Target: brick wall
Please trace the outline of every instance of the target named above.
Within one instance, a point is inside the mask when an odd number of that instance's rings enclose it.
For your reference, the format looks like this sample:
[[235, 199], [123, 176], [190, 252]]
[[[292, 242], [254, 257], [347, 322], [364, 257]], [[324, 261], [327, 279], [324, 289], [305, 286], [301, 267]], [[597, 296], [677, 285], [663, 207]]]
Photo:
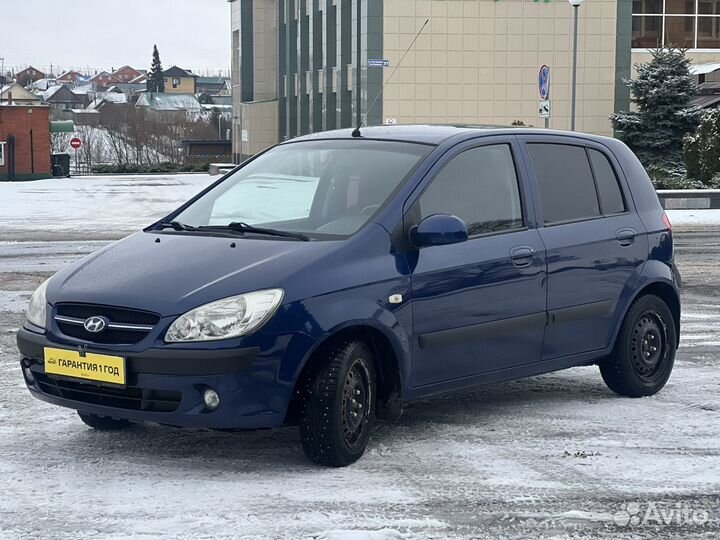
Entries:
[[[0, 111], [0, 142], [6, 142], [9, 135], [15, 135], [15, 172], [17, 180], [47, 177], [51, 177], [51, 152], [49, 107], [1, 106]], [[0, 167], [0, 181], [8, 179], [9, 148], [6, 144], [5, 151], [5, 165]], [[32, 133], [33, 147], [31, 151], [31, 129]]]

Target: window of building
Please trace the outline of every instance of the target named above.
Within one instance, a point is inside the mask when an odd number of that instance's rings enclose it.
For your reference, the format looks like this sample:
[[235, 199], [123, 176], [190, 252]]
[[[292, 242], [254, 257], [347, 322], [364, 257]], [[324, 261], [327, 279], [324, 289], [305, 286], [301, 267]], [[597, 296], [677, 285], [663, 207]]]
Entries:
[[182, 81], [178, 78], [173, 78], [172, 82], [172, 86], [175, 90], [176, 89], [180, 86], [181, 82]]
[[604, 215], [616, 214], [625, 212], [626, 208], [624, 200], [617, 176], [608, 158], [602, 152], [592, 149], [588, 149], [588, 154], [592, 167], [596, 182], [601, 205], [601, 209]]
[[4, 166], [5, 164], [5, 147], [6, 143], [4, 142], [0, 142], [0, 166]]
[[644, 49], [669, 46], [694, 49], [720, 49], [720, 0], [633, 0], [633, 28], [632, 47]]
[[517, 177], [512, 154], [509, 146], [504, 144], [480, 147], [465, 151], [450, 161], [435, 178], [420, 198], [420, 211], [422, 218], [437, 214], [452, 214], [466, 221], [470, 235], [482, 234], [521, 228], [523, 224], [522, 210]]
[[532, 161], [540, 192], [545, 224], [552, 224], [593, 218], [601, 215], [598, 197], [589, 161], [584, 147], [558, 144], [534, 143], [527, 146]]

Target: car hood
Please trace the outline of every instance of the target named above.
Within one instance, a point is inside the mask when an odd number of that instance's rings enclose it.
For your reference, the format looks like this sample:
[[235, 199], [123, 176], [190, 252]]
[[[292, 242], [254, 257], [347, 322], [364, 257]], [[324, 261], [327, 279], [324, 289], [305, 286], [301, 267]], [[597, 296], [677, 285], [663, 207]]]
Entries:
[[237, 294], [276, 287], [284, 288], [290, 275], [310, 262], [333, 250], [339, 242], [307, 242], [279, 239], [234, 238], [186, 234], [165, 234], [141, 232], [114, 243], [59, 271], [50, 282], [47, 293], [48, 303], [75, 302], [128, 307], [156, 312], [164, 316], [178, 315], [205, 303]]

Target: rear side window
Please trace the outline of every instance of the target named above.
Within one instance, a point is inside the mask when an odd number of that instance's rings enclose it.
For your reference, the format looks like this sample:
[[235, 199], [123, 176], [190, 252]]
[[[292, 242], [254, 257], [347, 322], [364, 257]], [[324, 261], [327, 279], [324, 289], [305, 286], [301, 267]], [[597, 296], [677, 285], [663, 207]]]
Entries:
[[559, 144], [533, 143], [527, 145], [539, 187], [544, 215], [544, 223], [548, 224], [592, 218], [600, 216], [600, 207], [591, 168], [584, 147]]
[[612, 214], [616, 214], [625, 212], [626, 208], [616, 173], [608, 159], [603, 153], [593, 149], [588, 149], [588, 152], [597, 184], [603, 214], [607, 215]]
[[519, 228], [523, 226], [522, 210], [517, 177], [512, 153], [508, 145], [502, 144], [474, 148], [466, 151], [453, 158], [438, 174], [420, 198], [420, 211], [422, 218], [437, 214], [452, 214], [464, 220], [468, 227], [469, 235], [475, 235]]

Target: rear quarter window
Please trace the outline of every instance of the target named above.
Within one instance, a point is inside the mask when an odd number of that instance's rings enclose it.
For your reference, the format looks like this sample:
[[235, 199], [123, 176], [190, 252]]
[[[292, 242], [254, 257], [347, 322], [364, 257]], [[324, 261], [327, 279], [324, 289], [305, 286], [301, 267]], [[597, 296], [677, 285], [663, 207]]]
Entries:
[[585, 147], [551, 143], [528, 143], [528, 148], [540, 193], [545, 225], [594, 218], [601, 215], [599, 202], [592, 171]]
[[592, 149], [588, 149], [588, 152], [597, 184], [598, 192], [600, 199], [602, 212], [606, 215], [622, 213], [626, 211], [626, 206], [616, 173], [609, 160], [602, 152]]

